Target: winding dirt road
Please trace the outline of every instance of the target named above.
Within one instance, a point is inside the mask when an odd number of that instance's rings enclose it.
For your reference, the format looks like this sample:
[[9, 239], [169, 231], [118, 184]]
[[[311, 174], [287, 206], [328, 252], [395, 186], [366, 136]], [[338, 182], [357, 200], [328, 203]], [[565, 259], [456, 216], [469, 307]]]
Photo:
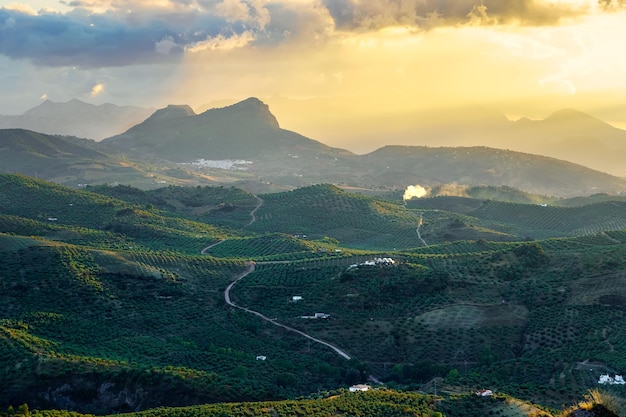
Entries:
[[205, 254], [207, 250], [208, 250], [224, 242], [225, 240], [223, 239], [206, 247], [202, 249], [200, 253], [203, 254]]
[[[224, 301], [230, 306], [244, 311], [248, 313], [253, 314], [270, 323], [276, 326], [281, 327], [287, 330], [298, 334], [317, 343], [325, 346], [331, 349], [344, 358], [350, 360], [351, 356], [337, 347], [327, 342], [296, 329], [278, 322], [274, 319], [270, 318], [259, 312], [245, 307], [239, 306], [231, 300], [230, 294], [234, 285], [246, 276], [255, 271], [256, 262], [250, 261], [247, 264], [247, 269], [226, 287], [224, 294]], [[257, 196], [256, 197], [258, 202], [256, 206], [251, 210], [250, 214], [251, 218], [250, 222], [245, 225], [244, 228], [252, 224], [257, 220], [255, 213], [263, 205], [263, 200]], [[221, 240], [202, 249], [200, 254], [205, 254], [207, 250], [220, 244], [226, 240]], [[278, 263], [290, 263], [291, 261], [273, 261], [268, 262], [262, 262], [267, 264]]]
[[256, 217], [256, 211], [262, 206], [263, 202], [263, 201], [260, 197], [256, 196], [255, 197], [257, 200], [257, 204], [254, 209], [250, 212], [251, 219], [250, 222], [243, 226], [244, 228], [251, 225], [252, 224], [257, 220]]
[[229, 284], [224, 293], [225, 302], [232, 307], [242, 310], [255, 315], [272, 324], [298, 334], [317, 343], [325, 346], [331, 349], [344, 358], [350, 361], [351, 356], [337, 347], [325, 341], [321, 340], [301, 331], [278, 322], [274, 319], [270, 318], [259, 312], [245, 307], [239, 306], [233, 302], [230, 297], [230, 293], [234, 285], [249, 274], [255, 271], [255, 263], [251, 261], [247, 263], [248, 267], [242, 274]]
[[421, 237], [420, 230], [421, 225], [422, 227], [423, 221], [422, 214], [420, 214], [420, 217], [417, 228], [416, 227], [416, 232], [419, 239], [424, 245], [424, 246], [428, 246], [428, 245], [425, 240]]

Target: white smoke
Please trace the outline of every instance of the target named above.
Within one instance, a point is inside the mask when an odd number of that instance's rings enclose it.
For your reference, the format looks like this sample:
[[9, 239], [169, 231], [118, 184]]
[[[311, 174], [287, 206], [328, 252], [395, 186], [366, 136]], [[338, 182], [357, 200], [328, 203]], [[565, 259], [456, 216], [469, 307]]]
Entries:
[[423, 186], [417, 185], [411, 185], [406, 188], [406, 189], [403, 195], [403, 200], [409, 200], [412, 198], [419, 198], [423, 197], [428, 194], [428, 192]]

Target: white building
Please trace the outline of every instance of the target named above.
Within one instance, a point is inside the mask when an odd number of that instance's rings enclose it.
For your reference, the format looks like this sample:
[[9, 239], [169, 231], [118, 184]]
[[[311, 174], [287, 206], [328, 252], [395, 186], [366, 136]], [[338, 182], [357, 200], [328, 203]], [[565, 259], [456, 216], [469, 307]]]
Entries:
[[349, 386], [349, 391], [352, 392], [358, 392], [356, 391], [364, 392], [369, 390], [372, 388], [368, 385], [364, 384], [358, 384], [350, 387]]
[[621, 385], [626, 384], [626, 382], [623, 377], [622, 375], [617, 375], [617, 374], [613, 377], [612, 377], [608, 374], [603, 374], [599, 376], [598, 384], [607, 385]]

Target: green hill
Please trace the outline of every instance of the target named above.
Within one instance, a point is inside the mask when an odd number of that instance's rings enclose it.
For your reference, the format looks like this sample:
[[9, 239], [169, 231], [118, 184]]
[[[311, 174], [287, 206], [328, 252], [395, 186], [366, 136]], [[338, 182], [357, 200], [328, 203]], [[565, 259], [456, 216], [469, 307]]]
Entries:
[[[205, 246], [229, 234], [229, 232], [207, 224], [191, 221], [172, 214], [149, 207], [141, 206], [99, 194], [73, 189], [23, 176], [0, 174], [0, 186], [2, 190], [0, 197], [0, 214], [16, 216], [28, 220], [28, 226], [37, 231], [32, 233], [41, 236], [63, 240], [72, 238], [79, 234], [87, 234], [92, 238], [107, 232], [113, 241], [125, 241], [130, 245], [134, 242], [146, 248], [194, 253], [198, 253]], [[25, 226], [25, 220], [9, 221], [5, 218], [5, 222], [0, 221], [3, 227], [0, 231], [17, 233]], [[107, 239], [95, 239], [93, 243], [99, 241]]]
[[[555, 207], [451, 197], [411, 200], [405, 204], [345, 192], [329, 184], [256, 197], [235, 188], [166, 188], [147, 192], [128, 187], [93, 187], [89, 191], [72, 189], [21, 175], [0, 175], [0, 409], [25, 403], [36, 409], [63, 409], [100, 414], [145, 410], [155, 407], [243, 401], [293, 400], [303, 396], [326, 398], [325, 392], [374, 379], [393, 387], [446, 395], [440, 408], [427, 397], [395, 393], [339, 394], [337, 404], [357, 398], [397, 407], [390, 413], [465, 416], [490, 414], [523, 415], [523, 406], [505, 396], [479, 402], [476, 396], [454, 397], [487, 388], [556, 409], [596, 387], [599, 375], [626, 373], [626, 361], [619, 347], [626, 343], [626, 262], [626, 230], [620, 223], [623, 201], [601, 202], [573, 207]], [[206, 406], [187, 410], [191, 413], [271, 413], [269, 409], [324, 413], [345, 412], [346, 408], [304, 402]], [[626, 395], [622, 386], [612, 386], [611, 393]], [[416, 401], [427, 408], [416, 408], [402, 401]], [[163, 408], [145, 413], [179, 413]], [[234, 207], [214, 216], [217, 207]], [[369, 410], [392, 410], [371, 404]], [[330, 346], [348, 353], [349, 361]]]
[[515, 225], [521, 236], [533, 237], [564, 236], [571, 236], [593, 234], [603, 231], [626, 229], [626, 202], [619, 198], [610, 199], [606, 198], [600, 199], [593, 197], [564, 200], [553, 200], [548, 204], [524, 204], [460, 197], [450, 197], [442, 196], [425, 199], [414, 199], [408, 202], [407, 206], [414, 209], [443, 210], [459, 213], [469, 217], [502, 224]]
[[240, 228], [251, 222], [250, 212], [258, 203], [257, 197], [237, 187], [215, 187], [201, 186], [193, 187], [171, 186], [149, 190], [141, 190], [137, 188], [121, 185], [115, 187], [104, 185], [87, 187], [87, 190], [106, 195], [135, 204], [153, 206], [159, 209], [175, 213], [210, 224], [230, 226]]
[[2, 173], [19, 173], [74, 187], [80, 187], [90, 184], [118, 183], [131, 184], [144, 188], [154, 188], [160, 183], [195, 185], [210, 182], [205, 178], [183, 170], [171, 162], [163, 161], [145, 161], [141, 162], [114, 155], [117, 153], [91, 140], [60, 136], [49, 135], [21, 129], [0, 129], [0, 164]]

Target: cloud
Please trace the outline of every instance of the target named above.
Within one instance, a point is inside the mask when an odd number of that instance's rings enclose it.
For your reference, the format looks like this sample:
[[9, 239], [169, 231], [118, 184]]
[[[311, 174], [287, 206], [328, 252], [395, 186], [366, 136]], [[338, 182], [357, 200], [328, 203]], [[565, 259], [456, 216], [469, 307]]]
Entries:
[[97, 96], [98, 95], [104, 91], [104, 84], [100, 83], [98, 83], [92, 87], [90, 95], [93, 97]]
[[242, 48], [248, 45], [252, 41], [254, 40], [254, 35], [249, 32], [245, 32], [239, 35], [229, 36], [219, 35], [214, 37], [210, 37], [187, 47], [185, 51], [193, 53], [204, 51], [221, 50], [226, 50]]
[[[346, 30], [376, 30], [391, 26], [414, 26], [426, 29], [434, 27], [464, 24], [507, 24], [512, 23], [531, 26], [554, 25], [566, 19], [585, 15], [593, 9], [595, 4], [593, 1], [539, 0], [323, 0], [339, 29]], [[610, 0], [600, 0], [600, 2], [610, 2]]]
[[178, 47], [177, 43], [174, 40], [172, 36], [165, 36], [164, 38], [155, 43], [155, 50], [157, 54], [164, 55], [168, 55], [177, 49]]
[[37, 11], [17, 3], [0, 8], [0, 54], [13, 59], [26, 59], [39, 66], [92, 68], [181, 62], [187, 54], [248, 48], [306, 48], [339, 40], [346, 36], [401, 26], [417, 32], [440, 27], [509, 25], [528, 26], [554, 25], [591, 13], [615, 11], [624, 7], [626, 0], [272, 0], [69, 0], [64, 2], [64, 13], [44, 9]]

